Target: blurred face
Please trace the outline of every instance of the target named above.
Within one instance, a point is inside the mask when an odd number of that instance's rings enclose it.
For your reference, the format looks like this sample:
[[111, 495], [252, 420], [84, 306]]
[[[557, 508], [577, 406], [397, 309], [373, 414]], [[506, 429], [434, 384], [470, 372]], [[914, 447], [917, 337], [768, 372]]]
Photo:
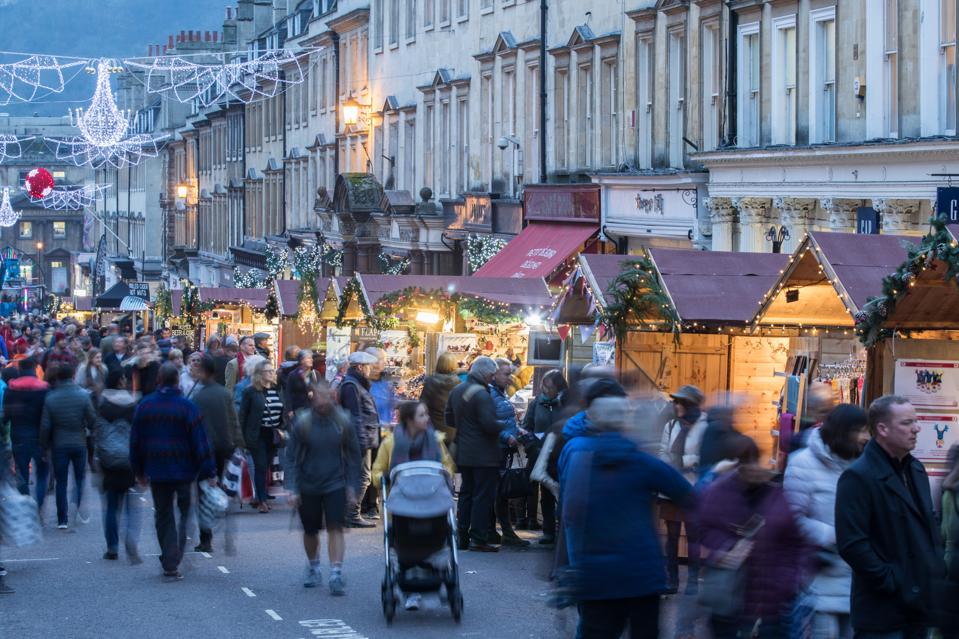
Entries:
[[116, 337], [112, 343], [114, 353], [118, 355], [122, 355], [126, 350], [126, 340], [121, 337]]
[[102, 365], [103, 358], [101, 353], [95, 353], [92, 358], [91, 362], [92, 366], [97, 367]]
[[355, 367], [363, 376], [369, 377], [371, 372], [371, 365], [367, 364], [356, 364]]
[[511, 376], [511, 367], [502, 365], [497, 368], [497, 369], [493, 377], [493, 382], [499, 389], [505, 389], [509, 384]]
[[542, 394], [549, 399], [555, 399], [558, 395], [558, 391], [556, 387], [551, 379], [544, 379], [541, 385]]
[[254, 342], [251, 338], [247, 338], [242, 341], [240, 345], [240, 351], [246, 356], [252, 356], [255, 352], [255, 346]]
[[275, 382], [275, 370], [271, 364], [267, 364], [262, 370], [261, 377], [260, 376], [261, 382], [264, 386], [272, 386]]
[[332, 392], [328, 388], [322, 387], [318, 387], [313, 390], [312, 407], [320, 413], [325, 413], [331, 409], [334, 405]]
[[770, 480], [772, 476], [772, 472], [768, 469], [762, 466], [757, 460], [746, 464], [741, 464], [738, 469], [739, 477], [748, 484], [756, 485], [765, 483]]
[[304, 370], [308, 370], [312, 369], [313, 365], [313, 355], [311, 354], [302, 356], [300, 367]]
[[857, 431], [853, 432], [851, 435], [854, 448], [861, 454], [865, 446], [871, 438], [867, 425], [863, 425], [863, 427]]
[[888, 417], [876, 425], [876, 438], [878, 443], [891, 455], [900, 459], [915, 448], [918, 434], [920, 430], [916, 417], [916, 411], [910, 402], [905, 404], [894, 404], [890, 406]]
[[169, 357], [169, 360], [177, 366], [180, 367], [183, 365], [183, 359], [182, 354], [174, 354]]
[[198, 353], [194, 353], [189, 357], [188, 364], [191, 375], [195, 377], [198, 370], [201, 357]]
[[423, 403], [419, 403], [414, 416], [412, 420], [407, 422], [407, 427], [413, 434], [425, 431], [428, 427], [429, 421], [429, 417], [426, 405]]

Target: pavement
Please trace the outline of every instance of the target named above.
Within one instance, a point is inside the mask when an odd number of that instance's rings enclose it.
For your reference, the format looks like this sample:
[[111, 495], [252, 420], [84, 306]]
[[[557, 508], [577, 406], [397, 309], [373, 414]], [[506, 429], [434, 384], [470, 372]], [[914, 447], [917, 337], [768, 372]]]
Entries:
[[[16, 593], [0, 596], [0, 636], [27, 639], [44, 637], [90, 638], [181, 639], [220, 637], [231, 639], [297, 638], [350, 639], [392, 637], [416, 639], [555, 638], [572, 637], [576, 625], [575, 609], [556, 611], [545, 606], [552, 551], [535, 545], [527, 549], [504, 548], [498, 553], [459, 553], [465, 607], [462, 623], [456, 625], [447, 608], [434, 597], [425, 599], [423, 608], [415, 613], [399, 609], [393, 625], [387, 628], [380, 606], [380, 584], [383, 573], [382, 527], [348, 531], [345, 570], [347, 596], [333, 598], [325, 585], [330, 570], [321, 533], [323, 587], [305, 589], [301, 581], [305, 563], [298, 523], [280, 495], [270, 514], [258, 514], [247, 506], [235, 514], [237, 553], [229, 557], [223, 552], [224, 534], [216, 533], [213, 554], [188, 553], [181, 568], [184, 578], [173, 582], [162, 579], [149, 492], [136, 500], [142, 508], [141, 565], [129, 565], [121, 549], [119, 561], [105, 561], [100, 494], [88, 485], [85, 500], [91, 519], [87, 525], [72, 521], [70, 531], [56, 530], [52, 495], [47, 499], [42, 543], [27, 548], [0, 548], [0, 556], [9, 573], [5, 581]], [[519, 533], [534, 540], [536, 533]], [[197, 543], [193, 534], [188, 550]]]

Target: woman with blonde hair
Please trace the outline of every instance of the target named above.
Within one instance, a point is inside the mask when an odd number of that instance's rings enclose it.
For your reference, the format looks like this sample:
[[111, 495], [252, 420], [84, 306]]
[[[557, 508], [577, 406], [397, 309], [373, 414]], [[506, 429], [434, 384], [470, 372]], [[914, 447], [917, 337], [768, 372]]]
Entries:
[[87, 361], [79, 365], [76, 372], [74, 380], [76, 384], [89, 392], [95, 404], [105, 386], [107, 373], [107, 368], [103, 362], [103, 357], [101, 351], [95, 348], [91, 348], [87, 355]]
[[271, 362], [265, 358], [260, 358], [253, 366], [250, 377], [250, 384], [243, 391], [238, 415], [244, 438], [253, 459], [253, 467], [255, 498], [256, 504], [260, 513], [269, 512], [268, 498], [269, 470], [277, 445], [282, 445], [285, 441], [285, 435], [280, 427], [283, 407], [282, 402], [275, 388], [276, 378], [275, 370]]

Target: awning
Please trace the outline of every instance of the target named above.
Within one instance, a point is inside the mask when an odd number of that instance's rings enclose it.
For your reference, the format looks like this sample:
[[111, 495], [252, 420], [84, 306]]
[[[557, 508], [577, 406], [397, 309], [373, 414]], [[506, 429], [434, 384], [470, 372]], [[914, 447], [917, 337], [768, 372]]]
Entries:
[[119, 310], [124, 311], [143, 311], [148, 310], [149, 307], [145, 300], [139, 297], [127, 295], [123, 298], [119, 306]]
[[96, 307], [102, 309], [119, 309], [121, 303], [125, 297], [129, 296], [130, 292], [129, 286], [124, 281], [118, 282], [108, 290], [96, 298], [95, 303]]
[[477, 271], [473, 276], [482, 277], [547, 278], [572, 255], [591, 237], [597, 233], [597, 228], [592, 225], [553, 223], [531, 223], [499, 253]]

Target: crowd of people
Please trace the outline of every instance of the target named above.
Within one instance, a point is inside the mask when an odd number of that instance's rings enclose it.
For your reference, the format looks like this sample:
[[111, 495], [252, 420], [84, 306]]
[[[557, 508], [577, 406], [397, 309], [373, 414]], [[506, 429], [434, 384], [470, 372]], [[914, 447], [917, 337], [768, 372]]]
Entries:
[[[959, 636], [959, 447], [950, 451], [949, 469], [936, 502], [924, 466], [910, 455], [920, 428], [909, 400], [893, 395], [877, 398], [866, 410], [847, 404], [834, 405], [830, 394], [814, 388], [801, 434], [779, 466], [736, 426], [742, 407], [728, 399], [711, 405], [695, 385], [676, 389], [667, 400], [634, 394], [608, 369], [586, 367], [567, 378], [557, 369], [538, 376], [536, 395], [518, 411], [512, 394], [525, 384], [512, 360], [478, 357], [462, 372], [451, 354], [441, 356], [416, 400], [404, 401], [386, 372], [386, 354], [375, 346], [351, 353], [329, 376], [310, 350], [289, 346], [276, 367], [269, 335], [211, 338], [200, 350], [164, 329], [134, 337], [116, 324], [103, 327], [33, 317], [0, 325], [2, 422], [11, 481], [43, 510], [52, 466], [58, 531], [89, 522], [84, 476], [92, 465], [104, 497], [104, 560], [119, 560], [121, 536], [127, 560], [139, 564], [140, 494], [150, 489], [163, 576], [178, 581], [195, 503], [213, 487], [236, 483], [244, 465], [253, 479], [249, 505], [268, 515], [281, 482], [302, 524], [306, 588], [322, 584], [320, 530], [326, 531], [330, 594], [344, 595], [345, 527], [373, 528], [381, 516], [379, 488], [395, 467], [410, 461], [438, 461], [457, 482], [455, 545], [461, 550], [486, 553], [532, 544], [526, 531], [540, 531], [537, 545], [554, 550], [552, 606], [578, 606], [577, 638], [658, 637], [662, 598], [682, 591], [693, 602], [680, 617], [676, 637], [693, 636], [700, 621], [714, 637], [920, 638], [936, 627], [945, 639]], [[200, 519], [198, 552], [214, 552], [214, 525]], [[420, 596], [407, 597], [406, 609], [418, 609]], [[233, 539], [226, 534], [223, 551], [234, 552]]]

